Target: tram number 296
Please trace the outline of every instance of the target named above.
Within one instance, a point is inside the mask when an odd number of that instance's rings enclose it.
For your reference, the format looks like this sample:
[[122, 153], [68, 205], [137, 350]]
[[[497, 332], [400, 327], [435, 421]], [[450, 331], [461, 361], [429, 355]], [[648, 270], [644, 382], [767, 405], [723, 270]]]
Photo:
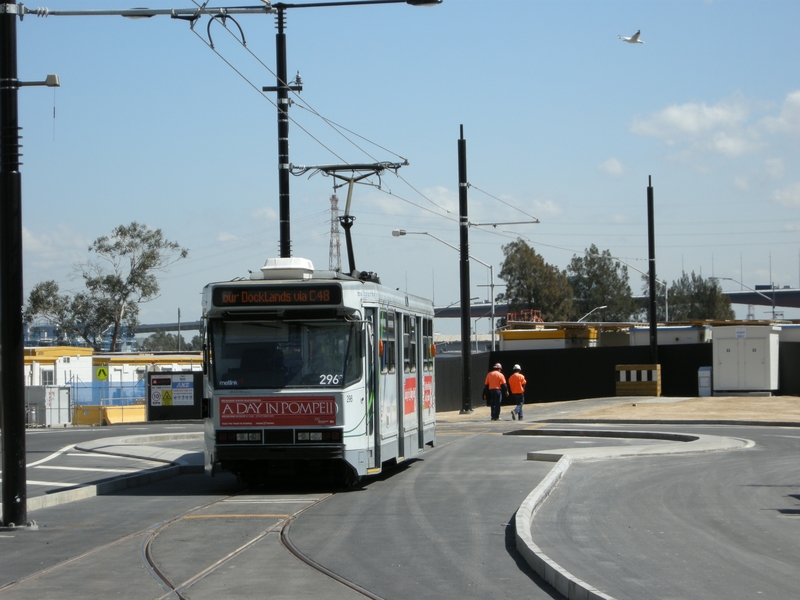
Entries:
[[319, 377], [320, 378], [319, 385], [338, 385], [342, 379], [342, 375], [336, 374], [320, 374]]

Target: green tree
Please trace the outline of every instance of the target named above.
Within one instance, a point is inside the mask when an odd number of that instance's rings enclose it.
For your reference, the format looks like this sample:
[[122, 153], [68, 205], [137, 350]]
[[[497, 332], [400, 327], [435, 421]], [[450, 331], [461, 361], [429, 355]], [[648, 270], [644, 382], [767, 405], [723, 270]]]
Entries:
[[723, 294], [720, 285], [716, 280], [706, 279], [692, 272], [690, 276], [684, 272], [679, 280], [673, 282], [669, 290], [669, 308], [671, 321], [681, 321], [710, 319], [721, 320], [730, 320], [735, 318], [735, 313], [732, 308], [730, 300]]
[[138, 323], [139, 305], [158, 297], [159, 287], [156, 272], [165, 270], [172, 263], [187, 256], [188, 250], [165, 238], [160, 229], [153, 230], [133, 221], [129, 226], [119, 225], [110, 235], [97, 238], [88, 249], [96, 257], [75, 267], [84, 281], [85, 291], [69, 294], [61, 294], [57, 283], [53, 281], [40, 282], [32, 289], [24, 310], [24, 318], [29, 323], [39, 316], [58, 326], [67, 336], [78, 335], [96, 350], [100, 350], [104, 332], [111, 328], [111, 351], [115, 349], [123, 326], [133, 329]]
[[561, 321], [569, 319], [572, 309], [572, 291], [565, 272], [548, 263], [520, 238], [519, 239], [502, 247], [505, 257], [498, 276], [506, 282], [505, 298], [511, 311], [526, 309], [540, 310], [544, 321]]
[[[656, 277], [656, 319], [660, 322], [666, 322], [673, 319], [671, 304], [671, 291], [667, 294], [667, 285]], [[645, 274], [640, 275], [642, 297], [637, 308], [636, 320], [643, 322], [649, 322], [649, 296], [650, 292], [649, 281], [649, 275]]]
[[573, 318], [578, 319], [601, 305], [607, 308], [592, 313], [594, 321], [629, 321], [636, 310], [630, 286], [627, 266], [612, 256], [609, 250], [599, 251], [596, 245], [592, 244], [585, 252], [583, 256], [574, 255], [567, 269], [568, 279], [573, 291]]
[[[202, 347], [202, 342], [200, 336], [196, 335], [192, 338], [191, 342], [187, 343], [182, 335], [165, 333], [159, 330], [149, 336], [139, 344], [139, 348], [144, 351], [179, 351], [177, 350], [186, 351], [200, 350]], [[178, 344], [180, 338], [180, 348]]]

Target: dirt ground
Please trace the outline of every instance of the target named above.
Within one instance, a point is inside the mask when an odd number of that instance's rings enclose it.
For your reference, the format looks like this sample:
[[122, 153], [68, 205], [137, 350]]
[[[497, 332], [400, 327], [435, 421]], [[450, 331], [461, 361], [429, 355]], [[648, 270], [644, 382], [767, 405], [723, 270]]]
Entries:
[[765, 397], [725, 397], [674, 398], [627, 398], [619, 403], [598, 409], [589, 409], [572, 415], [573, 418], [590, 419], [656, 420], [691, 420], [786, 422], [800, 423], [800, 397], [787, 396]]
[[[655, 421], [695, 421], [699, 420], [718, 421], [740, 421], [800, 423], [800, 397], [792, 396], [757, 397], [719, 397], [668, 398], [664, 397], [633, 397], [538, 404], [525, 404], [525, 421], [534, 422], [540, 419], [562, 418], [577, 419]], [[437, 420], [444, 422], [453, 421], [489, 419], [489, 408], [479, 405], [471, 415], [461, 415], [457, 412], [437, 413]], [[510, 420], [510, 407], [503, 406], [500, 420]]]

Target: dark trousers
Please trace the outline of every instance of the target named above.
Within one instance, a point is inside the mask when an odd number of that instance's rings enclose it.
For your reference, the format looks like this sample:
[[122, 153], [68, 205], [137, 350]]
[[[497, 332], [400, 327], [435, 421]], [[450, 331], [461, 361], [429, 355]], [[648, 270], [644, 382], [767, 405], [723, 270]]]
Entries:
[[491, 418], [494, 420], [499, 419], [500, 413], [500, 408], [502, 400], [502, 390], [498, 389], [493, 389], [488, 392], [489, 396], [491, 411]]
[[510, 399], [511, 397], [512, 403], [516, 405], [512, 412], [515, 412], [520, 420], [522, 419], [524, 400], [524, 394], [511, 394]]

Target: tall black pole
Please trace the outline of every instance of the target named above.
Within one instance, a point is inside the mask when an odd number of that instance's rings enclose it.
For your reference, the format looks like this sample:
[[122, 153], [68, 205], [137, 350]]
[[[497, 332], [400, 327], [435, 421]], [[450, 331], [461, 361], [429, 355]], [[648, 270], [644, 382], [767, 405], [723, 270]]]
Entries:
[[649, 177], [647, 192], [648, 230], [649, 270], [649, 308], [650, 344], [651, 364], [658, 364], [657, 329], [656, 298], [656, 270], [655, 247], [654, 218], [654, 203], [652, 181], [651, 175]]
[[462, 382], [462, 413], [469, 413], [473, 411], [471, 400], [471, 357], [470, 336], [471, 332], [470, 321], [470, 283], [469, 260], [468, 233], [469, 224], [468, 217], [468, 193], [466, 142], [463, 131], [463, 125], [461, 125], [458, 148], [460, 239], [460, 289], [461, 323]]
[[289, 147], [289, 110], [290, 104], [289, 91], [302, 91], [302, 86], [297, 81], [297, 85], [289, 85], [287, 79], [287, 60], [285, 28], [285, 9], [293, 6], [283, 3], [277, 3], [272, 6], [277, 10], [276, 19], [277, 32], [276, 37], [276, 87], [266, 86], [261, 90], [277, 92], [278, 143], [278, 160], [280, 251], [280, 258], [291, 258], [290, 219], [290, 188], [289, 184], [290, 174]]
[[280, 257], [285, 258], [291, 257], [290, 222], [289, 157], [289, 92], [287, 78], [286, 36], [284, 32], [285, 20], [285, 12], [283, 7], [278, 6], [276, 43], [277, 79], [278, 150], [279, 186], [280, 253]]
[[17, 49], [16, 22], [18, 7], [4, 2], [0, 7], [0, 391], [2, 397], [2, 495], [3, 525], [8, 526], [23, 526], [27, 524], [27, 500], [25, 450], [24, 371], [24, 356], [22, 312], [23, 297], [21, 193], [18, 111]]

